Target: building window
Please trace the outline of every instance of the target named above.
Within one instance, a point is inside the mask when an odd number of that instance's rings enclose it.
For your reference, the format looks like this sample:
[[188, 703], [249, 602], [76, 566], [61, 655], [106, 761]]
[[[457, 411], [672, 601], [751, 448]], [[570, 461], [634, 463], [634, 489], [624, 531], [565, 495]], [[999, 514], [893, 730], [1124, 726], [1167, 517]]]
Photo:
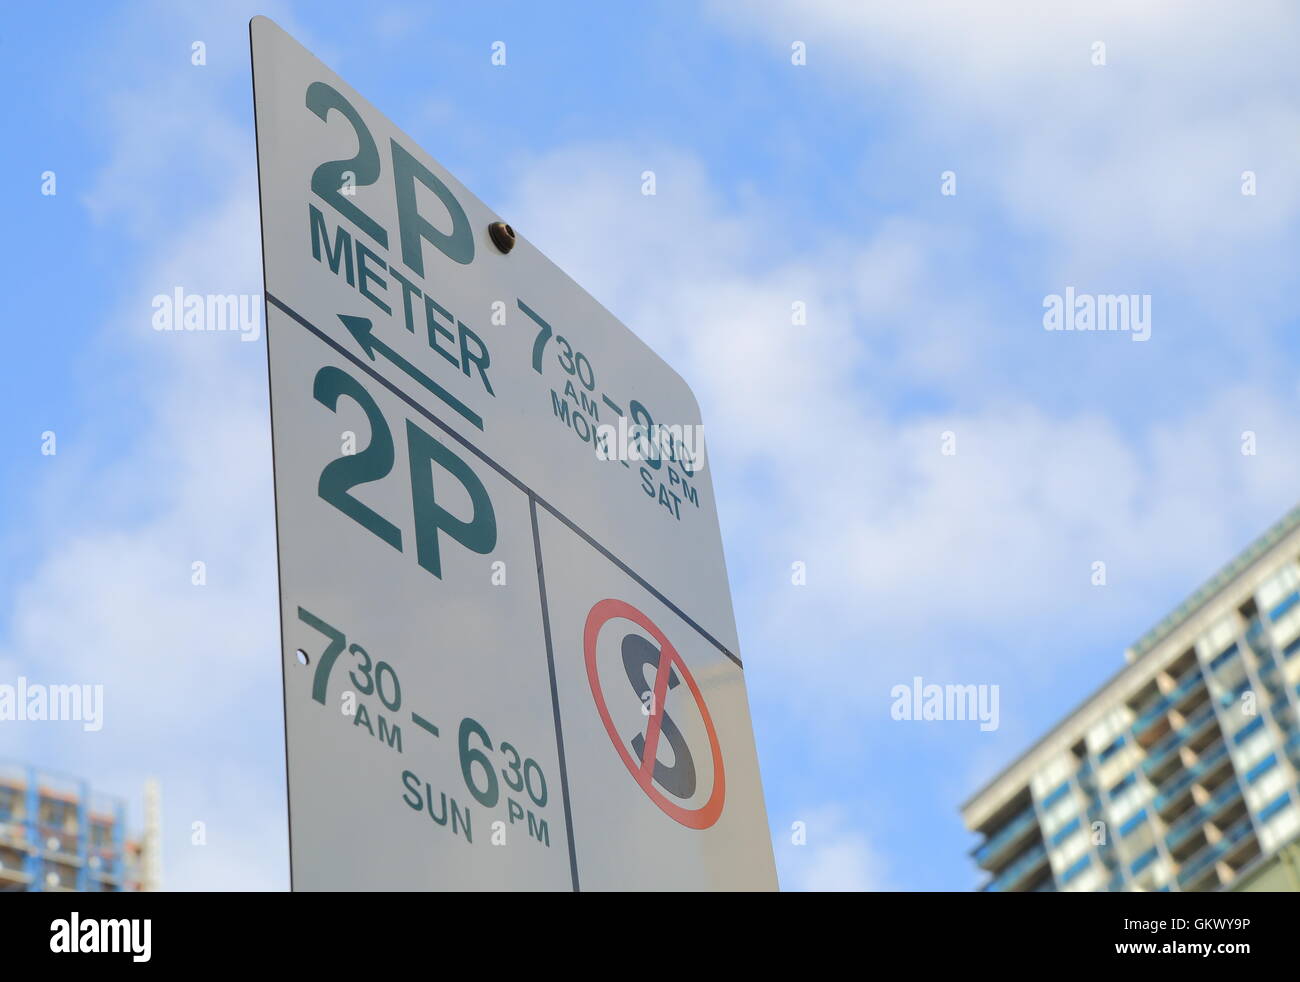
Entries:
[[1080, 828], [1081, 820], [1077, 815], [1074, 819], [1052, 837], [1052, 846], [1058, 846], [1073, 835]]
[[1259, 814], [1259, 821], [1262, 823], [1266, 822], [1275, 815], [1289, 806], [1292, 800], [1289, 791], [1285, 792], [1263, 809]]
[[1211, 661], [1209, 667], [1212, 671], [1215, 670], [1238, 654], [1238, 647], [1235, 641], [1231, 645]]
[[1143, 808], [1123, 824], [1120, 829], [1120, 834], [1121, 838], [1125, 837], [1130, 834], [1142, 824], [1147, 819], [1147, 810]]
[[1276, 622], [1281, 618], [1300, 602], [1300, 591], [1294, 591], [1268, 612], [1271, 621]]
[[1133, 862], [1131, 869], [1131, 873], [1136, 876], [1151, 863], [1158, 856], [1158, 848], [1154, 846]]
[[1062, 874], [1061, 881], [1063, 885], [1067, 883], [1090, 866], [1092, 859], [1091, 854], [1085, 853], [1080, 859], [1071, 866]]
[[1104, 762], [1120, 750], [1125, 745], [1126, 739], [1122, 733], [1110, 745], [1106, 747], [1099, 753], [1098, 758], [1099, 762]]
[[1277, 757], [1274, 752], [1267, 757], [1245, 774], [1247, 783], [1253, 783], [1261, 776], [1266, 773], [1277, 764]]

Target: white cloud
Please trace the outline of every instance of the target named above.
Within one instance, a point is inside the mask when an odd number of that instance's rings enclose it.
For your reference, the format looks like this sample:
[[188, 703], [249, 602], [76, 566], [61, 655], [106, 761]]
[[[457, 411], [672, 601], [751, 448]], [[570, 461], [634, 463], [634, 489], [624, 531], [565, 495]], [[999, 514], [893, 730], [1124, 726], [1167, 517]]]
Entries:
[[[958, 170], [960, 194], [977, 195], [994, 188], [1008, 218], [1029, 233], [1044, 232], [1053, 237], [1050, 257], [1064, 275], [1113, 277], [1134, 261], [1145, 271], [1181, 272], [1191, 263], [1209, 269], [1251, 247], [1261, 286], [1280, 271], [1262, 245], [1289, 231], [1300, 209], [1300, 185], [1290, 178], [1300, 169], [1300, 71], [1290, 43], [1300, 29], [1300, 10], [1280, 0], [1243, 7], [1215, 0], [1135, 4], [1112, 0], [1077, 6], [1003, 1], [993, 5], [941, 0], [888, 4], [835, 0], [737, 2], [718, 0], [711, 6], [719, 21], [741, 36], [761, 38], [779, 58], [795, 38], [809, 43], [808, 66], [828, 86], [856, 85], [871, 102], [906, 100], [900, 122], [915, 142], [909, 164], [936, 175], [951, 166]], [[1259, 198], [1240, 195], [1241, 171], [1256, 170], [1262, 183]], [[1184, 283], [1188, 290], [1223, 288], [1219, 278]], [[1106, 43], [1106, 66], [1091, 64], [1096, 41]]]
[[[802, 829], [777, 836], [776, 849], [782, 890], [822, 892], [855, 892], [892, 889], [883, 878], [883, 864], [872, 852], [864, 835], [855, 830], [845, 811], [837, 805], [812, 809], [805, 818], [794, 819], [802, 825]], [[795, 834], [802, 836], [803, 844], [794, 844]]]

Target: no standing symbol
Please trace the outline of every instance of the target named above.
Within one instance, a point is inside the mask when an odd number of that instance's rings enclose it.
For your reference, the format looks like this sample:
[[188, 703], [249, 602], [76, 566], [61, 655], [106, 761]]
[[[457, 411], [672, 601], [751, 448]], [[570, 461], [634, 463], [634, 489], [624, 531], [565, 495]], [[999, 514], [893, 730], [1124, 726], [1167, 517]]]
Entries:
[[[671, 818], [689, 828], [704, 829], [713, 825], [721, 815], [725, 793], [723, 758], [714, 723], [698, 685], [674, 646], [647, 615], [624, 601], [607, 599], [598, 602], [588, 614], [584, 632], [584, 653], [588, 679], [596, 706], [607, 732], [626, 767], [648, 797]], [[641, 700], [649, 706], [646, 731], [628, 743], [616, 728], [608, 707], [597, 663], [597, 640], [603, 626], [615, 617], [629, 620], [645, 631], [658, 645], [658, 649], [638, 634], [627, 634], [620, 645], [628, 677]], [[706, 802], [698, 808], [687, 808], [675, 801], [693, 797], [695, 790], [695, 771], [691, 751], [665, 708], [667, 692], [683, 681], [693, 698], [709, 740], [714, 784]], [[675, 758], [671, 768], [657, 759], [660, 740], [668, 740]], [[646, 689], [642, 674], [646, 665], [655, 667], [653, 687]]]

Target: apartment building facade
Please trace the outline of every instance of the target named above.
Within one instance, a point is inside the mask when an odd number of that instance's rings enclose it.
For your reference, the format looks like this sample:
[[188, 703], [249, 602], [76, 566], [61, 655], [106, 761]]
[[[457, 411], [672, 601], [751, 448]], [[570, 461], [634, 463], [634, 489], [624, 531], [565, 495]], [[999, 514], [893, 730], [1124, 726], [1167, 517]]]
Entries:
[[988, 891], [1129, 890], [1201, 891], [1228, 888], [1250, 876], [1300, 834], [1300, 510], [1298, 506], [1126, 651], [1126, 666], [1056, 727], [979, 791], [961, 808], [966, 827], [984, 837], [971, 856], [987, 877], [981, 888]]
[[[148, 852], [156, 847], [156, 832], [138, 840], [127, 837], [125, 800], [95, 792], [85, 780], [44, 772], [20, 763], [0, 762], [0, 891], [116, 891], [154, 889], [153, 875], [157, 868]], [[146, 824], [152, 827], [157, 815], [157, 789], [154, 785], [146, 790]]]

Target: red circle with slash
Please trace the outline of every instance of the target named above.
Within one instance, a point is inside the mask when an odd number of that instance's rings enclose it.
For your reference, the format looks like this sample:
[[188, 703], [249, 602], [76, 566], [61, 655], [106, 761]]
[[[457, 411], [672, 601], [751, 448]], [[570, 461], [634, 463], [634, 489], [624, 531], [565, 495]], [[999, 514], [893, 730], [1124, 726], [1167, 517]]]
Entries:
[[[725, 784], [722, 752], [713, 721], [698, 685], [679, 654], [663, 633], [643, 612], [622, 600], [606, 599], [597, 603], [589, 612], [584, 631], [584, 650], [587, 673], [593, 697], [606, 730], [625, 765], [648, 797], [663, 811], [680, 824], [693, 829], [707, 829], [718, 820], [724, 804]], [[656, 711], [650, 714], [641, 761], [634, 757], [613, 723], [600, 683], [596, 655], [596, 642], [603, 625], [615, 618], [624, 618], [644, 629], [660, 646], [661, 655], [655, 679], [653, 701]], [[699, 710], [710, 742], [714, 779], [712, 793], [703, 806], [695, 809], [685, 808], [670, 799], [655, 785], [653, 775], [662, 721], [662, 714], [670, 671], [675, 668], [685, 682]]]

